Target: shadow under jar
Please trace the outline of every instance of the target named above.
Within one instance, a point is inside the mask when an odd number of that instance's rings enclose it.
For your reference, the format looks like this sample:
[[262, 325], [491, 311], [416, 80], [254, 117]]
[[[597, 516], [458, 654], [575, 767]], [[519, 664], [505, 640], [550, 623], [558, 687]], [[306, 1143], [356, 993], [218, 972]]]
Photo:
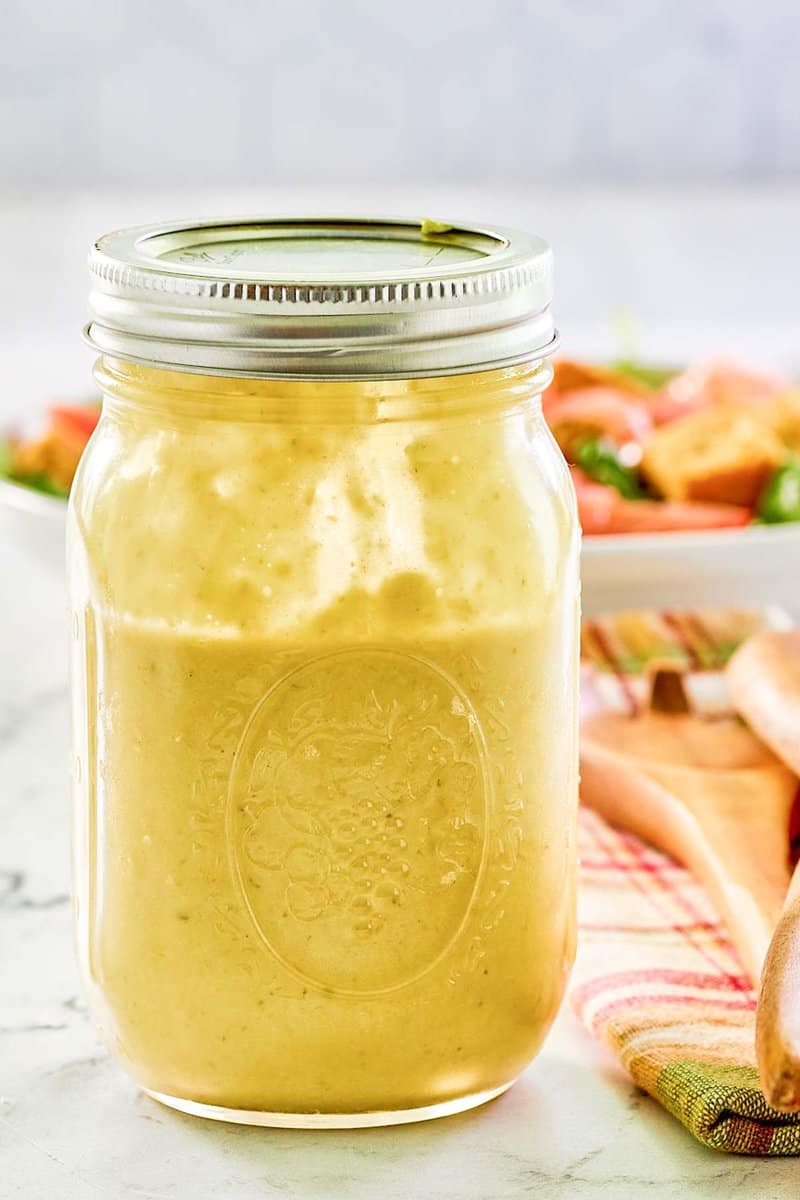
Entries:
[[352, 1126], [400, 1122], [462, 1111], [505, 1090], [535, 1054], [558, 1008], [574, 951], [578, 571], [576, 518], [567, 470], [542, 419], [539, 396], [549, 379], [551, 252], [541, 240], [512, 232], [384, 222], [319, 220], [154, 227], [108, 235], [92, 251], [91, 343], [102, 352], [95, 371], [104, 395], [103, 416], [78, 471], [69, 518], [75, 757], [75, 884], [80, 960], [94, 1015], [111, 1049], [148, 1094], [189, 1113], [259, 1124]]

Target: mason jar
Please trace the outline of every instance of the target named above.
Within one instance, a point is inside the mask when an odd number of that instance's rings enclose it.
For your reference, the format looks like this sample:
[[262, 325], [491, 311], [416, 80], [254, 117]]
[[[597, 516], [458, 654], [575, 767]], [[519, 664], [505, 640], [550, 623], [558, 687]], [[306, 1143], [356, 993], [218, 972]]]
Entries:
[[249, 1123], [304, 1126], [386, 1124], [448, 1114], [482, 1103], [507, 1089], [534, 1056], [558, 1008], [574, 952], [578, 538], [569, 474], [541, 416], [540, 394], [551, 378], [551, 254], [544, 241], [519, 233], [410, 221], [258, 220], [136, 229], [103, 237], [91, 250], [91, 325], [104, 413], [79, 469], [70, 504], [69, 549], [73, 635], [75, 886], [79, 955], [92, 1012], [112, 1052], [150, 1096], [189, 1113]]

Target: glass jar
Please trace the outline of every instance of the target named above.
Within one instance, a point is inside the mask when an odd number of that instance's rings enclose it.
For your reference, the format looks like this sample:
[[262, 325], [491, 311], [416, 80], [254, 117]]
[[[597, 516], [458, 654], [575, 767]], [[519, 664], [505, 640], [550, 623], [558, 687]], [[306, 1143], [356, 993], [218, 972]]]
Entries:
[[[248, 224], [244, 265], [231, 252], [231, 227], [158, 229], [158, 254], [140, 249], [154, 231], [116, 235], [95, 249], [92, 342], [103, 350], [95, 372], [104, 396], [103, 416], [79, 469], [70, 505], [69, 554], [74, 635], [75, 883], [80, 960], [94, 1016], [112, 1049], [147, 1093], [189, 1113], [262, 1124], [349, 1126], [407, 1121], [466, 1109], [505, 1090], [535, 1054], [559, 1006], [574, 951], [578, 580], [576, 520], [568, 473], [542, 418], [539, 397], [550, 376], [544, 279], [530, 279], [550, 259], [540, 243], [520, 238], [533, 265], [526, 284], [498, 286], [449, 346], [435, 319], [447, 302], [429, 260], [458, 250], [446, 285], [490, 270], [470, 249], [481, 232], [367, 224], [368, 237], [334, 223]], [[511, 294], [531, 344], [507, 355], [500, 319]], [[334, 325], [348, 368], [331, 367], [325, 320]], [[309, 255], [321, 277], [298, 298]], [[414, 263], [397, 265], [405, 250], [385, 229], [402, 229]], [[411, 292], [408, 312], [384, 290], [403, 285]], [[502, 252], [483, 253], [499, 278]], [[309, 230], [327, 244], [317, 263]], [[451, 365], [431, 365], [437, 352], [456, 356]], [[492, 235], [513, 247], [517, 235]]]

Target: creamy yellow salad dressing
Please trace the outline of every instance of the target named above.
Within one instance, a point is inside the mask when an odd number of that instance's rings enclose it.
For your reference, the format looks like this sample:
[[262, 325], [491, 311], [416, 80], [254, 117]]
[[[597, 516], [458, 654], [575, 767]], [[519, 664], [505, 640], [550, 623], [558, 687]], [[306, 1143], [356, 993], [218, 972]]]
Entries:
[[446, 379], [324, 384], [198, 377], [111, 363], [99, 375], [110, 401], [80, 474], [71, 516], [76, 643], [78, 788], [79, 922], [82, 955], [101, 1024], [140, 1082], [155, 1093], [233, 1109], [293, 1113], [415, 1109], [506, 1086], [532, 1057], [558, 1007], [573, 952], [577, 571], [570, 487], [533, 400], [537, 374], [526, 367]]

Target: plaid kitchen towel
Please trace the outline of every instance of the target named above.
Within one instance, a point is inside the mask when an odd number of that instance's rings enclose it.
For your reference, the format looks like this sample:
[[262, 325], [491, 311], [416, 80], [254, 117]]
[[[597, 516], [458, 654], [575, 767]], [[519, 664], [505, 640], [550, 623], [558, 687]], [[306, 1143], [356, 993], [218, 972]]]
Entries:
[[[755, 1063], [754, 1032], [756, 996], [735, 949], [702, 887], [681, 866], [629, 833], [609, 827], [596, 813], [583, 809], [580, 821], [581, 884], [579, 910], [581, 937], [571, 996], [574, 1008], [589, 1030], [611, 1049], [639, 1085], [678, 1118], [699, 1141], [714, 1149], [750, 1155], [800, 1155], [800, 1114], [782, 1114], [768, 1105], [762, 1095]], [[781, 624], [780, 614], [718, 612], [697, 614], [628, 614], [585, 624], [583, 632], [583, 704], [588, 711], [611, 705], [634, 713], [647, 696], [647, 668], [657, 661], [676, 662], [686, 673], [686, 686], [696, 707], [721, 710], [727, 705], [721, 668], [737, 645], [760, 626]]]

